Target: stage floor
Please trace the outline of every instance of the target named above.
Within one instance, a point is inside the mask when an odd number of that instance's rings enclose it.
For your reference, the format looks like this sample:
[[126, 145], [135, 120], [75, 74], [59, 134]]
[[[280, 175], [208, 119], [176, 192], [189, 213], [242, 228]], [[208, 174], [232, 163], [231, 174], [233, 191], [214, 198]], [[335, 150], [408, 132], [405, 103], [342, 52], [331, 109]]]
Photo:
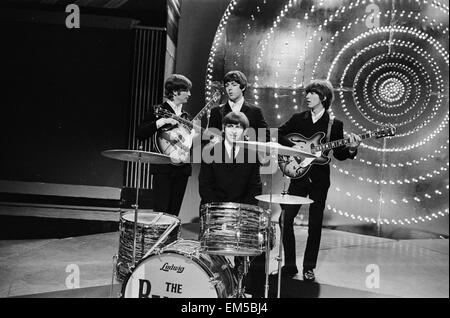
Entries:
[[[299, 290], [298, 297], [418, 297], [449, 298], [449, 246], [448, 239], [395, 240], [326, 229], [324, 229], [316, 274], [318, 285], [322, 287], [309, 296]], [[30, 240], [0, 240], [0, 297], [6, 297], [55, 292], [47, 295], [55, 297], [87, 297], [81, 293], [69, 293], [69, 288], [78, 287], [87, 290], [91, 287], [100, 287], [92, 297], [108, 297], [112, 274], [112, 256], [117, 254], [119, 242], [119, 232], [108, 233], [60, 239]], [[296, 226], [297, 265], [301, 265], [307, 233], [307, 227]], [[181, 238], [197, 240], [198, 224], [184, 224], [181, 230]], [[284, 288], [290, 288], [290, 297], [296, 297], [295, 290], [302, 287], [291, 283], [301, 283], [302, 278], [299, 274]], [[279, 247], [272, 249], [270, 257], [270, 272], [278, 269], [275, 257]], [[79, 287], [71, 277], [79, 269]], [[113, 295], [117, 296], [117, 285]], [[277, 245], [279, 240], [277, 228]]]

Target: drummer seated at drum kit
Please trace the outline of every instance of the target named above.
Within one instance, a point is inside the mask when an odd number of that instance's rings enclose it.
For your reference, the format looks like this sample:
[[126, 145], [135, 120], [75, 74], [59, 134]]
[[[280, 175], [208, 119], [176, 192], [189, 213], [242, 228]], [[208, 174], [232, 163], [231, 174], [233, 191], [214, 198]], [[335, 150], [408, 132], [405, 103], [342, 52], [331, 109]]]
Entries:
[[[235, 142], [239, 140], [243, 140], [246, 129], [249, 127], [249, 121], [245, 114], [241, 112], [230, 112], [222, 120], [222, 131], [224, 137], [222, 141], [215, 140], [205, 146], [199, 177], [199, 189], [202, 207], [209, 203], [220, 203], [231, 202], [246, 205], [253, 205], [256, 210], [258, 202], [254, 197], [262, 193], [262, 187], [259, 169], [260, 165], [256, 159], [256, 154], [246, 148], [237, 146]], [[248, 275], [244, 278], [245, 292], [250, 294], [254, 297], [264, 297], [265, 269], [265, 252], [251, 259]], [[238, 256], [234, 258], [236, 274], [243, 262], [243, 257]], [[210, 158], [204, 157], [210, 154]], [[237, 253], [234, 255], [243, 255]], [[233, 226], [229, 224], [230, 228]]]

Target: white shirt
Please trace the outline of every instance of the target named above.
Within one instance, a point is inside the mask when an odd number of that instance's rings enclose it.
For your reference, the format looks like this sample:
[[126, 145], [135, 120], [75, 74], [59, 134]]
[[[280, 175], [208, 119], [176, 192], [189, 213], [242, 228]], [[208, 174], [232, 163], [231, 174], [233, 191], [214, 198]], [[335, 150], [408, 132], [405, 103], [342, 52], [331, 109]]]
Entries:
[[165, 101], [169, 104], [174, 111], [176, 116], [180, 116], [182, 113], [182, 105], [177, 106], [173, 101], [169, 100]]
[[234, 102], [230, 100], [228, 102], [233, 112], [240, 112], [243, 104], [244, 102], [244, 98], [242, 97], [236, 102]]
[[311, 115], [313, 123], [316, 123], [323, 115], [325, 111], [325, 109], [321, 109], [323, 110], [321, 111], [316, 115], [313, 111], [311, 111]]
[[[231, 159], [232, 144], [228, 143], [230, 142], [225, 141], [225, 147], [228, 154], [228, 158], [229, 156]], [[237, 153], [238, 155], [239, 149], [240, 148], [237, 144], [235, 147], [235, 152], [233, 158], [236, 158]]]

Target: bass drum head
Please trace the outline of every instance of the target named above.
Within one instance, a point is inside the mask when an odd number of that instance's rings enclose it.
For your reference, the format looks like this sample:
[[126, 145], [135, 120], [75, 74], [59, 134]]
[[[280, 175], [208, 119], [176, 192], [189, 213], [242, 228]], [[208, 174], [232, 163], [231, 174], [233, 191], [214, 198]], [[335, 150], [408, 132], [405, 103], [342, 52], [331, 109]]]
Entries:
[[153, 254], [141, 260], [133, 271], [125, 280], [122, 289], [122, 297], [127, 298], [211, 298], [226, 297], [226, 295], [220, 295], [226, 289], [219, 285], [224, 283], [211, 279], [213, 274], [208, 269], [206, 265], [197, 257], [193, 255], [189, 256], [184, 254], [169, 250], [159, 254]]

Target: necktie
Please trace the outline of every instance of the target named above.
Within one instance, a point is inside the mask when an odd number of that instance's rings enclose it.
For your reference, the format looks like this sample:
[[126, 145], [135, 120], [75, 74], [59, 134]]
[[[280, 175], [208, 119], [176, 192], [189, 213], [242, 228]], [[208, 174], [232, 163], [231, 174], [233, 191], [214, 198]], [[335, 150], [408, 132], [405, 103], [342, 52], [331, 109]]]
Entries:
[[232, 162], [235, 163], [235, 143], [233, 143], [232, 146], [231, 157], [232, 155]]

